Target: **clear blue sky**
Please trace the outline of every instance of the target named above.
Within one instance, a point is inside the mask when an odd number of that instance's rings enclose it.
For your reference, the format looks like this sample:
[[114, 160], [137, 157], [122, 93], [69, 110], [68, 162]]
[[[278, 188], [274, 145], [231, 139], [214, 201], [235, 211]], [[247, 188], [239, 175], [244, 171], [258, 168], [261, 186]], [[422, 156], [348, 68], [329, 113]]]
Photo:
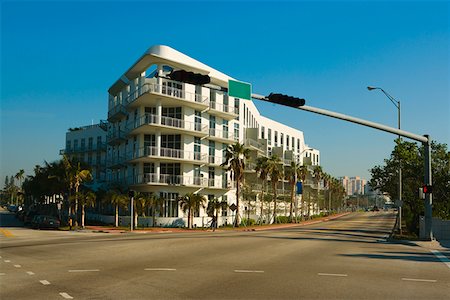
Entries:
[[[357, 2], [278, 2], [210, 2], [174, 1], [150, 2], [53, 2], [17, 2], [1, 1], [1, 146], [0, 187], [6, 175], [14, 175], [21, 167], [31, 176], [34, 165], [59, 159], [59, 150], [64, 147], [67, 128], [95, 123], [107, 116], [107, 89], [153, 44], [166, 44], [233, 77], [253, 84], [253, 92], [260, 94], [279, 92], [306, 98], [308, 105], [336, 111], [396, 127], [397, 123], [397, 110], [380, 91], [367, 91], [366, 85], [380, 86], [402, 102], [402, 129], [419, 134], [428, 134], [441, 143], [450, 143], [450, 48], [449, 2]], [[309, 145], [321, 150], [323, 168], [335, 177], [344, 175], [369, 177], [368, 169], [383, 162], [392, 149], [395, 136], [305, 112], [263, 103], [255, 103], [263, 115], [302, 130]]]

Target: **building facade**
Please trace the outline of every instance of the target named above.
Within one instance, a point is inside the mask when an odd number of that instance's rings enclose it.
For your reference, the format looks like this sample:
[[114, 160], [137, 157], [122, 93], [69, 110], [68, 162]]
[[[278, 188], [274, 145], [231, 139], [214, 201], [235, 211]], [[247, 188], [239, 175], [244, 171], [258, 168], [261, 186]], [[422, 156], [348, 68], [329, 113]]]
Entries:
[[340, 180], [345, 189], [346, 193], [347, 196], [358, 195], [364, 195], [366, 190], [367, 182], [365, 179], [361, 178], [358, 176], [353, 177], [343, 176], [344, 177], [340, 177]]
[[[186, 217], [179, 207], [179, 198], [188, 193], [197, 193], [205, 196], [207, 200], [216, 199], [232, 204], [236, 203], [234, 182], [229, 172], [222, 166], [227, 147], [239, 141], [251, 150], [251, 157], [246, 163], [246, 181], [254, 183], [254, 193], [258, 190], [256, 182], [255, 162], [258, 156], [278, 155], [286, 167], [293, 161], [315, 165], [320, 165], [320, 152], [307, 146], [304, 141], [303, 132], [262, 116], [252, 101], [228, 96], [227, 90], [230, 77], [186, 55], [166, 46], [153, 46], [146, 52], [109, 88], [106, 159], [107, 170], [106, 179], [110, 185], [119, 185], [144, 193], [152, 193], [165, 199], [161, 208], [157, 213], [157, 224], [161, 226], [178, 226], [182, 223], [186, 223]], [[180, 70], [209, 76], [210, 84], [194, 84], [171, 79], [171, 73]], [[195, 226], [203, 226], [208, 219], [204, 208], [195, 213], [194, 222]], [[228, 209], [222, 211], [219, 225], [233, 222], [233, 212]], [[75, 137], [71, 137], [66, 149], [72, 149]], [[286, 182], [281, 182], [280, 189], [285, 190]], [[247, 208], [241, 200], [241, 212]]]
[[92, 187], [96, 188], [106, 182], [106, 153], [107, 123], [103, 121], [99, 122], [101, 123], [74, 128], [70, 128], [66, 134], [66, 144], [65, 149], [61, 150], [59, 154], [64, 154], [71, 158], [75, 158], [79, 161], [82, 162], [91, 167], [91, 171], [93, 178]]

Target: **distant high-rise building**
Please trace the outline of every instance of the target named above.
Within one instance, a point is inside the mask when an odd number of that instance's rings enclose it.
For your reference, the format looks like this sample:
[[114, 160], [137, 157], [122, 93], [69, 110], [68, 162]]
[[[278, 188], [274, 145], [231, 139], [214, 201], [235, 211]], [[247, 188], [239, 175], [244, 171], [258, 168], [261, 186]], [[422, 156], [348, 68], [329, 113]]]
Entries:
[[345, 189], [346, 193], [348, 196], [360, 194], [360, 195], [365, 194], [365, 187], [367, 184], [367, 180], [363, 179], [358, 176], [353, 177], [343, 176], [344, 177], [340, 177], [340, 180]]

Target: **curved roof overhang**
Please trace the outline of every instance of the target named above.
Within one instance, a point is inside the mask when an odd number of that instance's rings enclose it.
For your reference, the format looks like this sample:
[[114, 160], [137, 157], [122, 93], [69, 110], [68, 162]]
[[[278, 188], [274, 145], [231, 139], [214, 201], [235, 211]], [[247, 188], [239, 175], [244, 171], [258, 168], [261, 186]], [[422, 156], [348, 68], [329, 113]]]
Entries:
[[232, 78], [186, 55], [170, 47], [162, 45], [155, 45], [148, 49], [109, 89], [108, 92], [114, 95], [120, 92], [124, 87], [128, 85], [130, 81], [138, 77], [152, 65], [165, 64], [169, 65], [176, 69], [181, 69], [192, 72], [210, 76], [212, 84], [218, 85], [224, 87], [228, 87], [228, 80]]

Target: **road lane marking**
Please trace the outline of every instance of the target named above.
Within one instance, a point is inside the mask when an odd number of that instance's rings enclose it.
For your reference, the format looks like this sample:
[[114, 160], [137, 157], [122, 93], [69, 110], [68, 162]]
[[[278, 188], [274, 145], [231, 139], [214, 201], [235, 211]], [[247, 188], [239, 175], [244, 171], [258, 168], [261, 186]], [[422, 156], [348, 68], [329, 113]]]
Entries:
[[429, 250], [437, 257], [446, 265], [450, 268], [450, 259], [448, 258], [444, 255], [438, 251], [436, 250]]
[[318, 273], [319, 276], [331, 276], [342, 277], [346, 277], [349, 275], [345, 274], [341, 274], [325, 273]]
[[6, 237], [14, 237], [14, 235], [8, 230], [4, 229], [0, 229], [0, 232]]
[[239, 273], [264, 273], [264, 271], [262, 270], [234, 270], [234, 272]]
[[437, 280], [422, 279], [406, 278], [402, 278], [403, 281], [407, 281], [422, 282], [437, 282]]
[[6, 273], [0, 273], [0, 276], [6, 275]]
[[68, 299], [72, 299], [74, 298], [65, 292], [60, 292], [62, 293], [59, 293], [63, 298]]
[[12, 262], [9, 260], [4, 260], [5, 264], [6, 263]]
[[50, 282], [46, 280], [40, 280], [40, 282], [44, 285], [50, 285]]
[[14, 267], [19, 268], [21, 268], [21, 265], [16, 264], [15, 266], [14, 264]]
[[143, 270], [148, 271], [176, 271], [176, 269], [168, 268], [146, 268]]
[[31, 271], [30, 271], [25, 272], [29, 275], [34, 275], [36, 274]]
[[98, 272], [101, 270], [97, 269], [88, 269], [84, 270], [69, 270], [67, 271], [71, 273], [82, 272]]

